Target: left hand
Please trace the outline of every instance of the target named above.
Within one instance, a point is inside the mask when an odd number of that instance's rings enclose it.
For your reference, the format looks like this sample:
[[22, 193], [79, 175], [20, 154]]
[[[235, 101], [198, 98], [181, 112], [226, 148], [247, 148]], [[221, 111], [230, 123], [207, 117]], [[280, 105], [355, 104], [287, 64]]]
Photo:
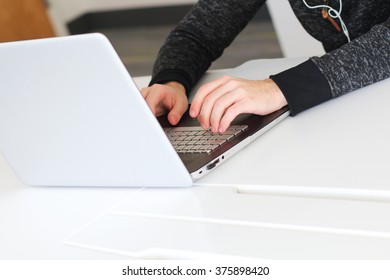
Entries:
[[191, 104], [190, 113], [191, 117], [198, 119], [203, 129], [210, 129], [214, 133], [224, 133], [231, 123], [239, 114], [246, 113], [251, 113], [259, 115], [265, 115], [274, 112], [288, 104], [279, 87], [270, 79], [260, 80], [248, 80], [226, 76], [203, 85], [196, 94]]
[[162, 85], [157, 84], [141, 89], [141, 92], [146, 101], [154, 115], [160, 116], [168, 112], [168, 120], [170, 124], [175, 125], [179, 122], [183, 115], [188, 109], [188, 101], [185, 89], [183, 85], [177, 82], [171, 81], [173, 82], [168, 82]]

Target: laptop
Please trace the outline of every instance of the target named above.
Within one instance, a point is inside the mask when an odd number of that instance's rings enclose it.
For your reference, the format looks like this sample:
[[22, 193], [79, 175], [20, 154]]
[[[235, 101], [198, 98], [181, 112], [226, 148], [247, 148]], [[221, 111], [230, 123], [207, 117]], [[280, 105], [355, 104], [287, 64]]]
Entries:
[[181, 131], [199, 138], [200, 134], [212, 134], [199, 129], [199, 124], [186, 114], [177, 127], [170, 127], [165, 117], [155, 118], [134, 82], [107, 38], [99, 33], [6, 43], [0, 44], [0, 150], [20, 180], [30, 186], [98, 186], [159, 187], [188, 187], [218, 166], [288, 115], [289, 111], [285, 108], [266, 116], [242, 115], [235, 120], [226, 140], [222, 139], [223, 135], [208, 135], [219, 137], [211, 143], [204, 143], [195, 150], [188, 149], [189, 141], [173, 146], [170, 140], [176, 143]]

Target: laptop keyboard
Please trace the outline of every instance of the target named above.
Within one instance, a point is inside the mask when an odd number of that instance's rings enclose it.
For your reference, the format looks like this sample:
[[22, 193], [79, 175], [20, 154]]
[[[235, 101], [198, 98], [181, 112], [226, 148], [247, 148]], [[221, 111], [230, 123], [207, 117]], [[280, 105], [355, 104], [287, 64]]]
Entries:
[[230, 141], [237, 136], [247, 129], [248, 129], [248, 125], [232, 125], [224, 134], [213, 133], [209, 130], [205, 130], [200, 127], [183, 127], [163, 128], [173, 146], [178, 153], [204, 153], [209, 154], [219, 148], [226, 143]]

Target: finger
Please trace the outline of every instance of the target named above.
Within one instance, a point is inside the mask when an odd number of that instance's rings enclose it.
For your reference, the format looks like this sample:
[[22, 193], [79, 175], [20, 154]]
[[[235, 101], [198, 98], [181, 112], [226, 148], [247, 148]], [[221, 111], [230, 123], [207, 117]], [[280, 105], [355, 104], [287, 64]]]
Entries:
[[236, 103], [235, 103], [227, 109], [220, 122], [219, 128], [218, 131], [219, 133], [223, 133], [227, 130], [234, 119], [240, 114], [245, 112], [245, 106], [243, 106], [242, 102], [238, 102]]
[[210, 126], [213, 131], [217, 131], [219, 127], [212, 127], [210, 120], [211, 114], [215, 106], [216, 101], [223, 96], [234, 90], [237, 85], [236, 84], [235, 80], [228, 80], [228, 81], [217, 88], [204, 99], [202, 106], [198, 115], [198, 119], [201, 125], [204, 129], [208, 129], [210, 128]]
[[163, 92], [156, 90], [156, 88], [152, 88], [148, 94], [146, 98], [146, 100], [149, 105], [149, 106], [153, 113], [154, 114], [157, 116], [159, 116], [165, 113], [167, 109], [165, 104], [164, 103], [162, 107], [162, 104], [164, 100], [166, 104], [170, 102], [166, 102], [166, 94]]
[[221, 120], [225, 113], [228, 109], [230, 107], [239, 100], [240, 94], [234, 91], [231, 91], [222, 96], [217, 100], [216, 101], [210, 115], [210, 123], [212, 132], [216, 133], [219, 132]]
[[205, 84], [201, 87], [200, 88], [195, 95], [193, 100], [192, 101], [190, 112], [190, 116], [194, 118], [198, 117], [201, 108], [204, 100], [211, 92], [213, 92], [222, 85], [226, 83], [226, 81], [232, 78], [228, 76], [224, 76], [224, 77], [218, 79], [211, 82]]
[[188, 108], [188, 103], [186, 99], [177, 98], [176, 101], [173, 106], [168, 115], [168, 120], [171, 125], [177, 125], [177, 124], [180, 120]]
[[146, 87], [148, 88], [142, 88], [141, 91], [142, 96], [146, 99], [150, 91], [150, 87]]
[[152, 103], [155, 102], [149, 98], [149, 96], [152, 90], [150, 89], [152, 88], [145, 88], [141, 89], [141, 91], [142, 96], [143, 96], [152, 112], [155, 116], [159, 116], [163, 114], [164, 114], [163, 110], [159, 108], [156, 104]]

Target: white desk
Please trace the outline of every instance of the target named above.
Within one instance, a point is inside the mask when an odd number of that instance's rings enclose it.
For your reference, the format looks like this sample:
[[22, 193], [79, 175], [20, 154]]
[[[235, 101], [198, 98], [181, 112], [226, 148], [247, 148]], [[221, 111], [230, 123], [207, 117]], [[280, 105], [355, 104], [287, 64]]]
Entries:
[[[390, 188], [389, 159], [390, 128], [386, 122], [390, 117], [390, 94], [390, 80], [386, 80], [307, 111], [293, 118], [288, 118], [189, 189], [71, 188], [35, 188], [22, 185], [1, 156], [0, 161], [0, 259], [108, 259], [131, 258], [191, 258], [219, 256], [232, 256], [285, 259], [325, 259], [390, 259]], [[248, 78], [263, 77], [298, 63], [303, 59], [257, 60], [242, 67], [252, 68]], [[238, 76], [243, 73], [243, 68], [238, 68], [231, 73]], [[142, 86], [148, 81], [144, 78], [137, 78], [137, 83]], [[221, 71], [211, 74], [206, 80], [225, 73]]]

